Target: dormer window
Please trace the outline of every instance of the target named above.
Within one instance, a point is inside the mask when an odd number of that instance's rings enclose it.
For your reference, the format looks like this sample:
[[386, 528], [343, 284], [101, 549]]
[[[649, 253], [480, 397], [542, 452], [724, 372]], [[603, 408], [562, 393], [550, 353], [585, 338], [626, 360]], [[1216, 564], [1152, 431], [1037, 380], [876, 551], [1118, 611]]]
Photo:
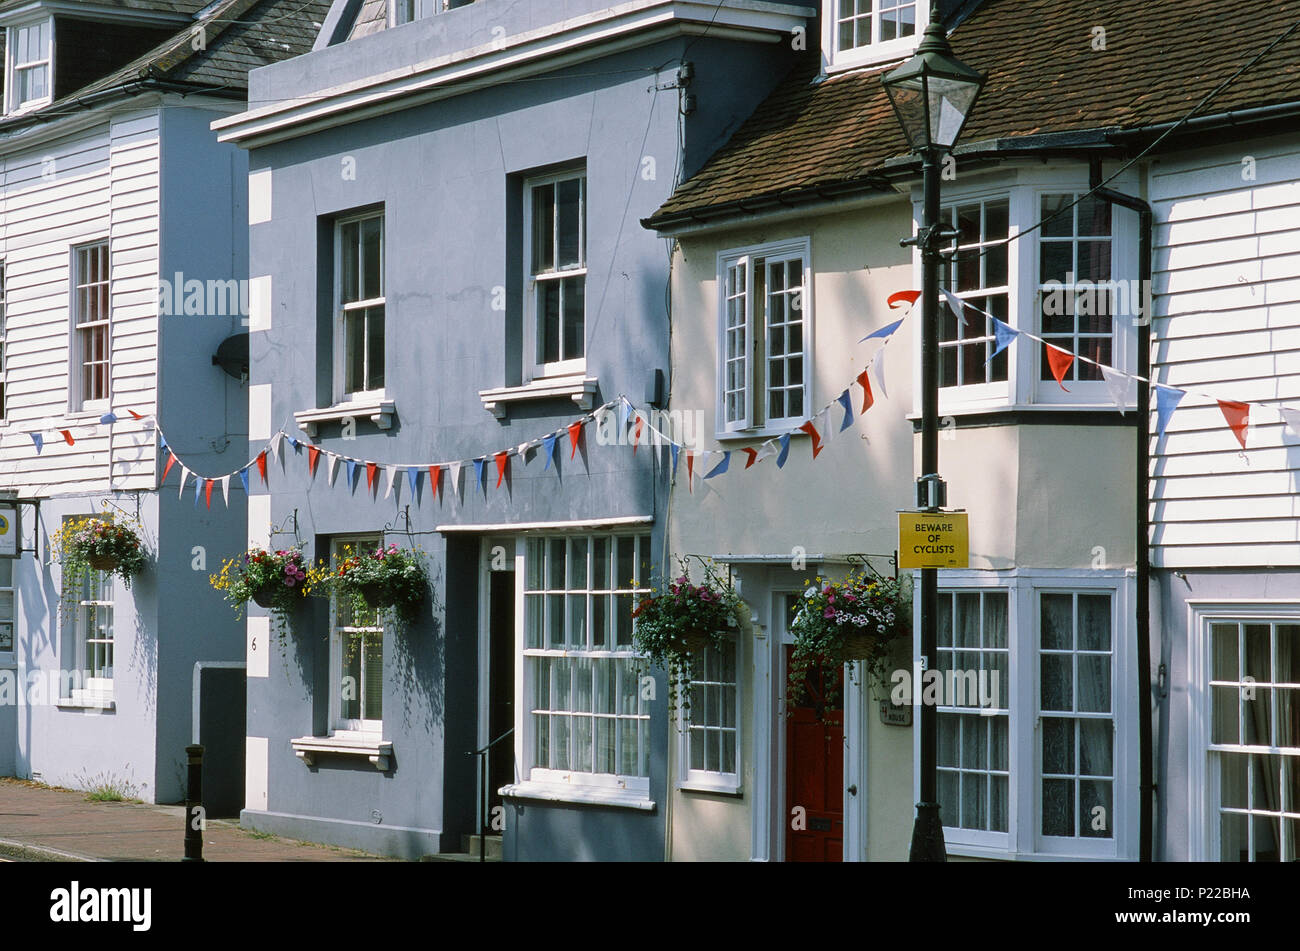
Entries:
[[12, 113], [48, 103], [52, 98], [52, 48], [53, 26], [52, 17], [28, 23], [8, 27], [6, 33], [6, 112]]
[[826, 15], [822, 18], [826, 24], [823, 39], [824, 60], [827, 67], [832, 69], [889, 62], [904, 59], [914, 51], [922, 26], [929, 18], [931, 0], [824, 0]]

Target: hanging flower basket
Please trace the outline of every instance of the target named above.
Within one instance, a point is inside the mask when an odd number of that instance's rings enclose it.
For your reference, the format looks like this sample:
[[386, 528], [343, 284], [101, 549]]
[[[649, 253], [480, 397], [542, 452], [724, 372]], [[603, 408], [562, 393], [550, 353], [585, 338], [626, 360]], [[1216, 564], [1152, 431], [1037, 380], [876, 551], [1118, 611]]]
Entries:
[[86, 560], [90, 567], [100, 571], [115, 571], [119, 566], [121, 562], [119, 557], [113, 554], [94, 554], [88, 556]]
[[112, 513], [99, 516], [89, 516], [65, 520], [52, 537], [54, 552], [63, 569], [65, 589], [76, 590], [76, 581], [87, 568], [116, 573], [129, 586], [133, 577], [145, 568], [147, 559], [138, 524], [130, 519], [119, 520]]
[[222, 592], [241, 615], [246, 604], [250, 600], [262, 607], [284, 614], [294, 609], [309, 589], [302, 552], [297, 548], [272, 552], [257, 547], [224, 562], [219, 574], [210, 576], [211, 585]]
[[[839, 669], [846, 662], [863, 661], [870, 677], [880, 682], [886, 681], [887, 663], [895, 643], [910, 631], [907, 597], [899, 579], [877, 578], [859, 570], [841, 581], [831, 581], [818, 577], [804, 592], [790, 630], [794, 638], [787, 690], [788, 705], [792, 708], [805, 705], [809, 681], [837, 684]], [[828, 691], [820, 706], [827, 711], [840, 709], [840, 696], [837, 688]]]
[[430, 584], [423, 552], [409, 549], [401, 549], [394, 543], [385, 548], [381, 547], [372, 552], [345, 552], [344, 557], [331, 566], [323, 566], [312, 571], [312, 584], [321, 591], [351, 599], [354, 609], [369, 611], [396, 609], [398, 613], [409, 618], [424, 600]]
[[704, 584], [693, 585], [685, 573], [642, 598], [633, 612], [634, 623], [633, 638], [635, 646], [656, 666], [663, 668], [668, 674], [670, 713], [675, 717], [679, 700], [684, 711], [689, 712], [691, 673], [706, 647], [717, 647], [734, 635], [740, 599], [731, 586], [724, 581], [710, 565], [706, 564]]
[[273, 608], [281, 597], [284, 586], [282, 582], [272, 581], [264, 584], [251, 593], [251, 599], [262, 608], [268, 609]]

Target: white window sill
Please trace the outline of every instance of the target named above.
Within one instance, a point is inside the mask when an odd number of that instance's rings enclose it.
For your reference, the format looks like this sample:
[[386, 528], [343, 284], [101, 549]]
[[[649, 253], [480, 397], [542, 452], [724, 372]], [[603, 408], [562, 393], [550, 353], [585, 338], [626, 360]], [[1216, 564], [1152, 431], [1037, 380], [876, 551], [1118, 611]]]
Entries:
[[60, 709], [90, 709], [108, 711], [115, 711], [115, 699], [111, 696], [86, 696], [78, 695], [70, 698], [60, 698], [55, 701], [55, 706]]
[[289, 740], [296, 755], [309, 767], [315, 765], [315, 758], [319, 755], [334, 755], [364, 757], [381, 772], [389, 771], [393, 749], [393, 743], [377, 738], [325, 737], [307, 736]]
[[787, 435], [796, 436], [807, 436], [807, 434], [800, 431], [797, 427], [807, 420], [802, 420], [797, 423], [782, 427], [768, 427], [739, 431], [718, 432], [714, 434], [715, 440], [720, 443], [729, 443], [758, 440], [765, 440]]
[[524, 385], [494, 388], [478, 391], [484, 407], [498, 419], [506, 417], [511, 403], [534, 400], [562, 398], [570, 398], [580, 409], [589, 410], [593, 407], [599, 379], [580, 373], [561, 376], [538, 378]]
[[741, 784], [733, 777], [727, 777], [722, 774], [718, 774], [718, 778], [694, 777], [682, 780], [677, 783], [677, 789], [683, 792], [715, 794], [739, 797], [743, 796]]
[[653, 811], [656, 803], [641, 793], [609, 787], [527, 781], [501, 787], [497, 793], [505, 798], [625, 808], [643, 811]]
[[1133, 860], [1119, 858], [1112, 854], [1079, 853], [1020, 852], [984, 846], [966, 845], [947, 841], [944, 849], [948, 855], [964, 857], [1006, 861], [1035, 862], [1126, 862]]
[[295, 412], [294, 417], [297, 425], [311, 437], [316, 437], [319, 424], [340, 422], [348, 418], [366, 417], [381, 430], [390, 430], [395, 413], [395, 401], [381, 396], [357, 397], [328, 407]]
[[[1003, 413], [1088, 412], [1109, 412], [1119, 415], [1119, 408], [1114, 402], [1041, 403], [978, 402], [962, 403], [946, 402], [941, 398], [938, 413], [940, 417]], [[922, 414], [917, 412], [907, 414], [906, 419], [915, 422], [922, 420]], [[1135, 413], [1137, 408], [1135, 404], [1124, 407], [1126, 414]]]

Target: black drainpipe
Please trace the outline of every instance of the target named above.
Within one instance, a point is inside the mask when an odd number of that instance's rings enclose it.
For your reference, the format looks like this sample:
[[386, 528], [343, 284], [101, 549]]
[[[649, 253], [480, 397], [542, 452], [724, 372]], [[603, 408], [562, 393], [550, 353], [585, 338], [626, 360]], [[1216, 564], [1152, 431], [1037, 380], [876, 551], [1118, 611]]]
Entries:
[[[1137, 390], [1137, 418], [1135, 492], [1137, 505], [1135, 542], [1136, 572], [1137, 672], [1139, 696], [1140, 803], [1139, 816], [1140, 862], [1152, 862], [1153, 803], [1158, 791], [1153, 779], [1151, 685], [1150, 614], [1149, 469], [1150, 437], [1150, 385], [1139, 383]], [[1138, 375], [1149, 381], [1151, 375], [1150, 345], [1153, 295], [1149, 291], [1152, 275], [1153, 212], [1147, 201], [1100, 186], [1102, 179], [1100, 157], [1090, 157], [1090, 187], [1097, 197], [1138, 213], [1140, 234], [1139, 267], [1141, 284], [1142, 318], [1138, 323]]]

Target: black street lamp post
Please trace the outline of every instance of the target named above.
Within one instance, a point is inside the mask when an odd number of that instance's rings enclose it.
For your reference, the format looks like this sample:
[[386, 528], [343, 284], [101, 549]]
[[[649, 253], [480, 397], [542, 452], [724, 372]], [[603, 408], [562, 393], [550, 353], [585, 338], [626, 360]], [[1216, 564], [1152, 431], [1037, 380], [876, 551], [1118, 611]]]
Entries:
[[[923, 183], [922, 221], [917, 236], [901, 243], [920, 247], [922, 263], [922, 414], [921, 475], [917, 483], [917, 508], [933, 512], [946, 505], [946, 487], [938, 475], [938, 337], [939, 281], [943, 245], [956, 236], [940, 222], [941, 158], [954, 147], [986, 79], [953, 57], [936, 5], [916, 55], [881, 80], [910, 145], [922, 157]], [[946, 860], [937, 786], [937, 712], [933, 704], [920, 705], [920, 791], [909, 857], [913, 862]], [[924, 568], [921, 572], [921, 654], [924, 668], [931, 669], [935, 662], [937, 646], [937, 568]]]

